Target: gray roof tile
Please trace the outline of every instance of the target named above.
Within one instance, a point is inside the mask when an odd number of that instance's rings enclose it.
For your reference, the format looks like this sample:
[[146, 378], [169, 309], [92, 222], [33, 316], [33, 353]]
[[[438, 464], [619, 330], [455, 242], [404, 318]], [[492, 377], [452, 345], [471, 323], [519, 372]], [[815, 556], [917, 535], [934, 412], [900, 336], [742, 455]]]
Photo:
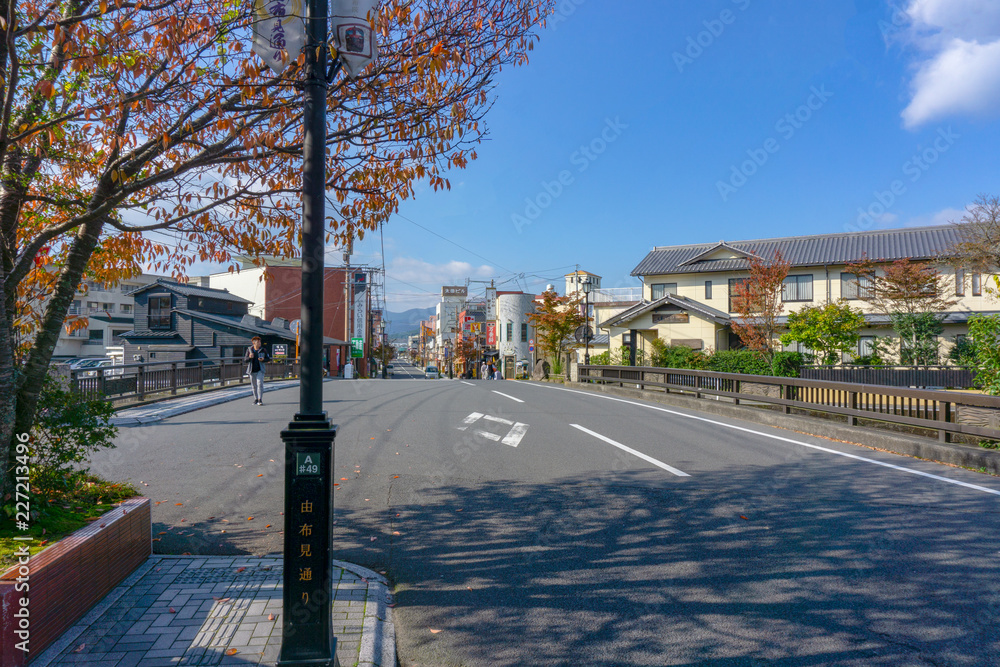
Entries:
[[[769, 260], [777, 250], [794, 266], [814, 266], [844, 264], [860, 260], [864, 256], [876, 260], [892, 261], [905, 258], [921, 260], [934, 258], [946, 253], [953, 245], [961, 240], [960, 225], [945, 225], [932, 227], [895, 229], [866, 232], [833, 234], [726, 242], [721, 244], [736, 251], [750, 253]], [[709, 252], [721, 245], [716, 243], [656, 247], [634, 268], [631, 274], [637, 276], [697, 272], [721, 272], [747, 269], [748, 263], [745, 259], [711, 259], [690, 261]]]

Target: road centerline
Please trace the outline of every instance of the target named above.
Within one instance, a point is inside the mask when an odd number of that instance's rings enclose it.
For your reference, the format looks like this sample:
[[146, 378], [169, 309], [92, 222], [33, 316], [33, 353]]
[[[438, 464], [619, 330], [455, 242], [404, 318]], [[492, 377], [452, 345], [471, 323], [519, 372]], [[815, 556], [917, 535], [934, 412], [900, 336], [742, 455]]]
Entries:
[[577, 424], [571, 424], [569, 425], [592, 436], [638, 457], [677, 476], [684, 477], [688, 477], [691, 475], [638, 451], [598, 433]]
[[505, 397], [520, 403], [524, 403], [524, 401], [523, 400], [495, 390], [491, 393], [494, 393]]

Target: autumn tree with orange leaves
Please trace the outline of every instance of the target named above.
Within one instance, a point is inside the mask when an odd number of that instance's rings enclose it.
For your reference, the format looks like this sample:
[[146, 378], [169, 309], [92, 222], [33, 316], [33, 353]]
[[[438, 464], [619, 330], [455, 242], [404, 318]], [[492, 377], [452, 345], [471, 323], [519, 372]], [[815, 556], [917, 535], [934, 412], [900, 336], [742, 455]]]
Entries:
[[[233, 254], [294, 256], [299, 244], [303, 57], [276, 76], [251, 51], [252, 3], [230, 0], [71, 0], [65, 3], [6, 1], [0, 14], [0, 100], [0, 286], [0, 442], [14, 444], [13, 434], [30, 429], [40, 389], [71, 302], [84, 279], [113, 283], [147, 269], [180, 275], [195, 261], [231, 263]], [[484, 121], [500, 69], [525, 63], [538, 29], [552, 9], [552, 0], [386, 0], [372, 20], [380, 36], [380, 58], [355, 79], [338, 78], [328, 89], [327, 237], [346, 239], [382, 225], [421, 180], [437, 189], [450, 187], [444, 174], [475, 159], [474, 147], [487, 133]], [[9, 471], [10, 447], [0, 447], [0, 470]], [[6, 490], [10, 475], [0, 475], [0, 497]]]
[[734, 318], [731, 324], [732, 329], [746, 346], [752, 350], [771, 356], [779, 342], [777, 338], [778, 320], [782, 310], [782, 285], [790, 269], [790, 262], [784, 259], [780, 251], [776, 251], [769, 260], [753, 255], [748, 258], [749, 276], [734, 283], [731, 298], [731, 310], [738, 314], [738, 320]]

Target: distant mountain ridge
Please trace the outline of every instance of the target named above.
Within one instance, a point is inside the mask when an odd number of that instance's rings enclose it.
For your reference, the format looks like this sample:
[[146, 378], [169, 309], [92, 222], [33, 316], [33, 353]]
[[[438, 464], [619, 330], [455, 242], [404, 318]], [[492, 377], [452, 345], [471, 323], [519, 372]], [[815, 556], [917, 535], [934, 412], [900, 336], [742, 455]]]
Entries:
[[394, 312], [387, 309], [385, 319], [389, 322], [386, 332], [391, 337], [396, 337], [414, 335], [419, 334], [419, 323], [423, 320], [428, 319], [435, 311], [435, 307], [428, 307], [426, 308], [413, 308], [400, 312]]

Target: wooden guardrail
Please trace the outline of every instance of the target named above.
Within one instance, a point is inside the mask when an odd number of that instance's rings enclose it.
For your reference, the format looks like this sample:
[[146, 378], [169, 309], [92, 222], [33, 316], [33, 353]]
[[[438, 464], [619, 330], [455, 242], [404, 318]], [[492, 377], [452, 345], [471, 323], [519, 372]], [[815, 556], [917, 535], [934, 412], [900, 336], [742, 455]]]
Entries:
[[597, 366], [579, 366], [579, 381], [654, 389], [692, 394], [697, 397], [714, 396], [731, 398], [735, 404], [746, 403], [780, 406], [787, 415], [793, 408], [844, 416], [849, 425], [856, 426], [859, 418], [935, 430], [940, 441], [951, 441], [953, 434], [963, 434], [985, 439], [1000, 440], [1000, 397], [955, 392], [794, 378], [724, 373], [708, 371], [646, 367]]
[[[69, 370], [69, 383], [72, 390], [84, 396], [105, 398], [114, 404], [141, 401], [154, 394], [165, 394], [176, 395], [179, 390], [201, 389], [248, 382], [249, 378], [244, 377], [246, 363], [240, 360], [223, 361], [215, 360], [197, 360], [199, 361], [150, 362]], [[297, 360], [265, 363], [265, 379], [291, 378], [298, 377], [299, 365]]]

